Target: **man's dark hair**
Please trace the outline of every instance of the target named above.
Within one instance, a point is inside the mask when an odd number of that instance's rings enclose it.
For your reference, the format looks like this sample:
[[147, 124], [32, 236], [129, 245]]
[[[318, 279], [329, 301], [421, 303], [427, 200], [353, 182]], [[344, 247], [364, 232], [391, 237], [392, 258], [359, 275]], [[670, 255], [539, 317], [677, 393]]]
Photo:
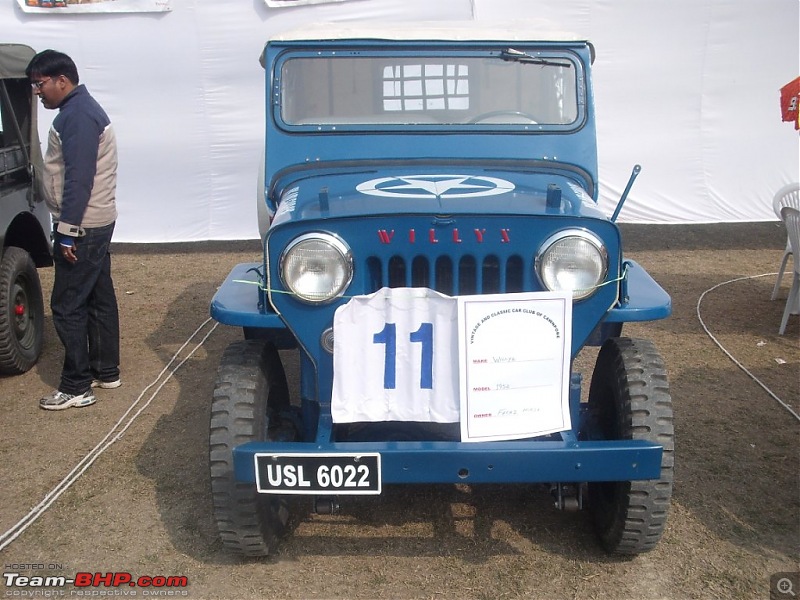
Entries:
[[52, 49], [48, 49], [40, 52], [33, 57], [29, 63], [25, 71], [28, 78], [34, 76], [57, 77], [62, 75], [75, 85], [79, 85], [79, 77], [76, 65], [72, 59], [67, 55]]

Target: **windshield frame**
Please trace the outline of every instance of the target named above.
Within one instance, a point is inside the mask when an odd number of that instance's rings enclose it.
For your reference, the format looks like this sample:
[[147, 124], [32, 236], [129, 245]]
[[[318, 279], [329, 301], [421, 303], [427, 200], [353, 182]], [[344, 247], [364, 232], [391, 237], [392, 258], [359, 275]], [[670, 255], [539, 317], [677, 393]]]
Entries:
[[[566, 133], [581, 129], [587, 120], [587, 76], [581, 58], [572, 48], [516, 42], [510, 48], [508, 44], [494, 43], [490, 47], [436, 46], [428, 44], [406, 45], [395, 48], [355, 45], [313, 47], [285, 49], [276, 58], [273, 64], [269, 93], [272, 116], [277, 127], [287, 132], [300, 133], [308, 132], [321, 133], [392, 133], [409, 133], [453, 131], [484, 134], [489, 132], [530, 133]], [[430, 122], [422, 123], [350, 122], [316, 122], [300, 123], [284, 118], [284, 111], [287, 106], [284, 87], [284, 70], [288, 62], [297, 59], [384, 59], [395, 58], [399, 61], [410, 61], [425, 65], [427, 61], [490, 60], [509, 65], [518, 65], [519, 69], [541, 69], [554, 67], [523, 60], [508, 59], [508, 50], [524, 52], [526, 56], [547, 61], [569, 62], [574, 79], [575, 120], [567, 123], [535, 123], [528, 119], [507, 123], [488, 120], [480, 122]], [[428, 110], [414, 111], [423, 115]]]

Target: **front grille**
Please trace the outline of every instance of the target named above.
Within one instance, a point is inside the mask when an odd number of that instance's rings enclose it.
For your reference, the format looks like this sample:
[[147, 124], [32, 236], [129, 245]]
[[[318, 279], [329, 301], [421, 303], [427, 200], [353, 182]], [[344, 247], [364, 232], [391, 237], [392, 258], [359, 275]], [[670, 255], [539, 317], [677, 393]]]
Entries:
[[492, 255], [481, 257], [466, 255], [454, 257], [448, 256], [431, 257], [419, 255], [410, 258], [394, 256], [386, 260], [374, 256], [369, 258], [366, 265], [369, 278], [367, 293], [371, 293], [383, 287], [427, 287], [447, 295], [460, 295], [524, 292], [526, 273], [532, 273], [532, 265], [526, 265], [522, 257], [515, 255], [504, 258]]

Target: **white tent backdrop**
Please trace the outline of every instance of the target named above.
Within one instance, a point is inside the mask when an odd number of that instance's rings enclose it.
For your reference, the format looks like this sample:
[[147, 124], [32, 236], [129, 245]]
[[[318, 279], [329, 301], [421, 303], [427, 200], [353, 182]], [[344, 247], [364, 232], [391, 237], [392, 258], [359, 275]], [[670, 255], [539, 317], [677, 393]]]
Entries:
[[[168, 242], [257, 238], [256, 177], [262, 141], [264, 84], [258, 57], [268, 35], [312, 21], [375, 20], [506, 20], [519, 17], [546, 18], [559, 27], [585, 35], [596, 44], [595, 81], [600, 151], [601, 206], [610, 215], [636, 162], [643, 167], [619, 220], [623, 222], [694, 223], [776, 220], [771, 207], [772, 193], [787, 182], [800, 180], [799, 136], [790, 123], [781, 122], [779, 88], [800, 74], [799, 7], [798, 0], [656, 0], [648, 3], [637, 0], [355, 0], [290, 8], [269, 8], [263, 0], [240, 2], [171, 0], [172, 12], [156, 13], [64, 15], [23, 13], [15, 0], [0, 0], [0, 42], [26, 43], [36, 49], [55, 48], [73, 56], [83, 82], [106, 109], [116, 127], [120, 157], [118, 200], [120, 215], [114, 240], [121, 242]], [[43, 140], [54, 114], [42, 109], [40, 120]]]

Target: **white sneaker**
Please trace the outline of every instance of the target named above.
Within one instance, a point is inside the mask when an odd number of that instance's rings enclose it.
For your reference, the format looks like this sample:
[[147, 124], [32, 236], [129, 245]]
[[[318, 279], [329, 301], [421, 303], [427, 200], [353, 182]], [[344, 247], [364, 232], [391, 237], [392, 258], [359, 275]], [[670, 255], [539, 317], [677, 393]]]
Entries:
[[96, 403], [96, 398], [90, 388], [90, 390], [78, 395], [69, 394], [56, 390], [50, 394], [40, 399], [39, 404], [40, 408], [47, 410], [63, 410], [72, 407], [84, 407]]
[[120, 387], [122, 384], [120, 378], [112, 381], [104, 381], [96, 379], [92, 381], [91, 386], [92, 388], [113, 389]]

